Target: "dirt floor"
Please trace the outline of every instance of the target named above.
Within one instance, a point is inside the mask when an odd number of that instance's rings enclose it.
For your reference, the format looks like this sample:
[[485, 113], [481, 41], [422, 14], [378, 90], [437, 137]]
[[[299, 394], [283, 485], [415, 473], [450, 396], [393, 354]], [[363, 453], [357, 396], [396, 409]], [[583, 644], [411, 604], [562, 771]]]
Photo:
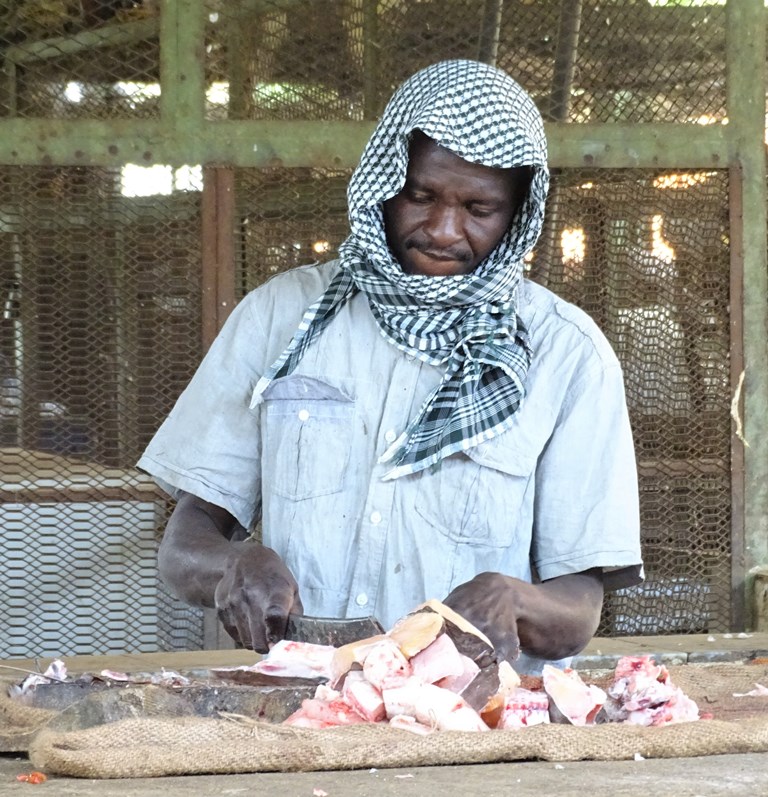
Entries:
[[603, 795], [614, 797], [718, 797], [761, 797], [768, 794], [768, 753], [695, 758], [607, 762], [583, 762], [560, 764], [540, 762], [339, 772], [176, 777], [156, 779], [108, 780], [95, 781], [53, 777], [39, 787], [16, 781], [16, 775], [30, 771], [28, 760], [15, 756], [0, 756], [0, 794], [118, 797], [143, 797], [162, 793], [166, 797], [211, 797], [215, 795], [268, 795], [272, 797], [375, 797], [409, 797], [479, 795], [486, 797], [572, 797]]

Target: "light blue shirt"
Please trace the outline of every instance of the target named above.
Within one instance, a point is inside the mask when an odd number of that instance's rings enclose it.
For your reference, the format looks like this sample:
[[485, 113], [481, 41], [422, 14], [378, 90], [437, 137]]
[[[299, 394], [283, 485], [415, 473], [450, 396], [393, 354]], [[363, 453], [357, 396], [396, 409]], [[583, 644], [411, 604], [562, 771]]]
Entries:
[[526, 383], [527, 394], [510, 430], [488, 442], [446, 459], [435, 469], [383, 482], [389, 465], [377, 463], [439, 380], [441, 370], [402, 353], [381, 335], [362, 293], [353, 297], [305, 354], [294, 373], [271, 383], [260, 406], [249, 408], [254, 385], [289, 342], [307, 306], [323, 293], [338, 263], [302, 267], [277, 276], [246, 296], [237, 306], [189, 385], [137, 464], [173, 495], [179, 488], [227, 509], [248, 529], [262, 519], [264, 543], [279, 554], [296, 577], [306, 614], [325, 616], [375, 616], [387, 627], [427, 598], [444, 598], [454, 587], [487, 570], [528, 580], [543, 580], [596, 567], [604, 568], [607, 589], [625, 587], [641, 581], [641, 564], [636, 466], [620, 365], [604, 336], [584, 312], [528, 280], [521, 285], [519, 313], [528, 329], [534, 354]]

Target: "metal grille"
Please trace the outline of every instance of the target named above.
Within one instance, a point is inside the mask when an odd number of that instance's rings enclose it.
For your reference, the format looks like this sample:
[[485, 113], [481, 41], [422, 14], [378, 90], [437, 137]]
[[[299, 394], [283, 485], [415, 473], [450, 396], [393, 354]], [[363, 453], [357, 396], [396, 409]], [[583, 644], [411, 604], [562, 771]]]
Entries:
[[[163, 416], [168, 412], [200, 359], [199, 216], [200, 178], [185, 172], [188, 190], [172, 190], [180, 173], [86, 168], [1, 168], [4, 199], [0, 232], [0, 284], [4, 289], [4, 312], [0, 326], [2, 479], [0, 498], [4, 501], [2, 559], [7, 565], [18, 602], [5, 617], [12, 634], [27, 634], [27, 655], [52, 652], [53, 636], [35, 636], [36, 623], [55, 624], [49, 612], [54, 598], [69, 640], [58, 652], [106, 652], [118, 649], [155, 650], [161, 645], [186, 647], [198, 644], [202, 633], [200, 613], [178, 608], [156, 581], [154, 546], [169, 511], [164, 496], [132, 467]], [[49, 570], [58, 562], [55, 585], [40, 592], [34, 589], [36, 572]], [[123, 599], [135, 622], [125, 627], [112, 617], [113, 604]], [[153, 192], [164, 175], [168, 195], [134, 196], [151, 181]], [[0, 645], [0, 655], [21, 655], [19, 637]], [[94, 583], [92, 595], [79, 586], [88, 570]], [[99, 598], [112, 591], [113, 597], [103, 606]], [[89, 550], [87, 528], [94, 534]]]
[[292, 267], [326, 259], [335, 252], [348, 233], [346, 188], [351, 172], [314, 169], [245, 169], [236, 171], [236, 201], [237, 205], [235, 239], [240, 242], [238, 257], [238, 299], [276, 273]]
[[258, 119], [374, 119], [399, 83], [418, 69], [442, 58], [493, 58], [533, 95], [546, 118], [575, 122], [720, 122], [725, 116], [725, 6], [651, 3], [646, 0], [486, 0], [485, 4], [472, 0], [318, 0], [287, 3], [282, 0], [265, 0], [257, 5], [207, 0], [206, 75], [208, 86], [207, 118]]
[[0, 17], [0, 41], [3, 45], [4, 83], [0, 98], [0, 115], [62, 119], [83, 118], [150, 118], [158, 115], [159, 79], [158, 7], [152, 2], [136, 3], [118, 0], [18, 0], [4, 4]]
[[730, 270], [727, 207], [727, 172], [658, 173], [627, 170], [600, 172], [569, 170], [556, 176], [545, 232], [531, 267], [531, 276], [589, 312], [609, 338], [622, 362], [637, 452], [640, 481], [642, 537], [648, 580], [643, 586], [609, 596], [601, 631], [607, 633], [642, 634], [728, 630], [730, 623], [731, 578], [730, 367]]

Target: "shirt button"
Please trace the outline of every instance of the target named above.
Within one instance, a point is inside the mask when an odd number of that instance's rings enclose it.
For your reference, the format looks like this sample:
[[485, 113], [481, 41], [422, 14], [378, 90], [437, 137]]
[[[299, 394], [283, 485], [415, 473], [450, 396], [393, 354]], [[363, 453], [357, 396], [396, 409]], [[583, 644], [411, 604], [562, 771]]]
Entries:
[[410, 362], [414, 361], [415, 357], [415, 356], [411, 354], [407, 354], [406, 356], [406, 360], [409, 362]]
[[355, 599], [357, 604], [361, 607], [367, 605], [368, 601], [368, 597], [366, 593], [360, 593]]
[[298, 413], [298, 416], [299, 420], [303, 421], [307, 421], [309, 419], [310, 415], [309, 411], [305, 409], [301, 409]]
[[384, 438], [386, 442], [391, 443], [395, 441], [397, 437], [397, 433], [393, 430], [389, 430], [385, 432]]
[[375, 525], [379, 524], [382, 520], [382, 514], [378, 511], [373, 511], [370, 516], [370, 522]]

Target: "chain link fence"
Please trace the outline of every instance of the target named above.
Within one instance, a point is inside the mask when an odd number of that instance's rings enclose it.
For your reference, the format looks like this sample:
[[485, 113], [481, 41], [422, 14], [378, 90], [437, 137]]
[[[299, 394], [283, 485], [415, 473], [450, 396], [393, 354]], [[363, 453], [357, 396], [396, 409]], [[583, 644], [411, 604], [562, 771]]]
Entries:
[[[0, 657], [195, 648], [203, 645], [202, 614], [177, 603], [156, 580], [155, 549], [171, 504], [133, 464], [191, 375], [203, 353], [201, 267], [206, 251], [202, 169], [164, 166], [79, 167], [48, 164], [0, 167], [0, 299], [0, 395], [2, 552], [0, 574], [8, 589], [6, 624], [0, 632]], [[615, 635], [728, 631], [734, 609], [730, 582], [732, 550], [730, 372], [731, 326], [727, 171], [555, 170], [546, 226], [530, 266], [530, 276], [587, 310], [611, 339], [624, 367], [640, 472], [642, 527], [648, 582], [608, 597], [599, 633]], [[254, 0], [207, 2], [200, 50], [205, 79], [203, 110], [206, 120], [373, 120], [400, 81], [422, 66], [447, 57], [493, 58], [532, 93], [547, 120], [580, 123], [720, 124], [725, 120], [725, 6], [643, 0], [422, 0]], [[155, 120], [161, 112], [160, 8], [155, 2], [15, 0], [0, 10], [0, 45], [4, 61], [0, 117]], [[320, 164], [310, 168], [234, 168], [234, 201], [213, 226], [231, 236], [236, 300], [279, 270], [332, 256], [347, 233], [345, 190], [350, 171]]]

